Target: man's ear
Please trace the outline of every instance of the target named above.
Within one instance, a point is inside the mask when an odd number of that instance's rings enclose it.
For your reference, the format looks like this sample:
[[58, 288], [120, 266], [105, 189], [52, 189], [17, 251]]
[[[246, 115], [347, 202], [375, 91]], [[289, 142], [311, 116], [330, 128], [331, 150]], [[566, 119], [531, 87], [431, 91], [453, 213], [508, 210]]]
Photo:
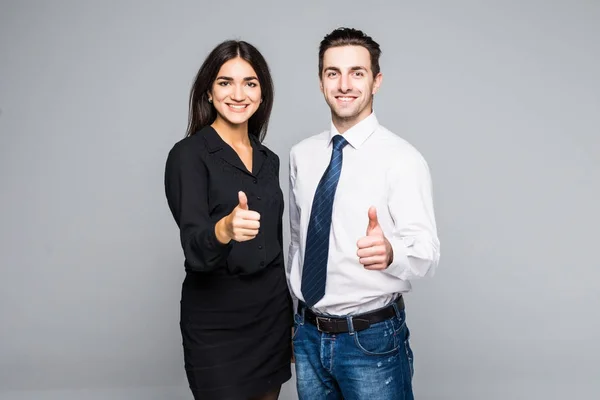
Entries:
[[383, 76], [381, 72], [379, 72], [375, 77], [373, 87], [372, 95], [374, 95], [379, 89], [381, 85], [383, 78]]

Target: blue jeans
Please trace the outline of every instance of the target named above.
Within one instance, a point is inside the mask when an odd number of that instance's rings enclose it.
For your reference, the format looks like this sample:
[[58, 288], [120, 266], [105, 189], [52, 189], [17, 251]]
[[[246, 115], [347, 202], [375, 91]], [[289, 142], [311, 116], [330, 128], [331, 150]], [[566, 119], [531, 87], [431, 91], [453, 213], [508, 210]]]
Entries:
[[409, 330], [405, 322], [405, 312], [394, 305], [397, 314], [393, 318], [374, 324], [362, 331], [354, 331], [350, 324], [350, 332], [338, 334], [321, 333], [310, 321], [305, 323], [303, 310], [295, 315], [293, 339], [298, 396], [300, 400], [413, 400], [412, 386], [413, 368], [413, 354], [409, 344]]

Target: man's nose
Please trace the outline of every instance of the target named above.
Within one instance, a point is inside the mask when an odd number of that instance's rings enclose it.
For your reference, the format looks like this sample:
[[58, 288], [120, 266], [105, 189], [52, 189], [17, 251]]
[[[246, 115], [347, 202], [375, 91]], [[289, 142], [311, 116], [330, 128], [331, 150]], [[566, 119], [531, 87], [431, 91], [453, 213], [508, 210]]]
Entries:
[[340, 84], [339, 88], [341, 92], [347, 92], [351, 90], [352, 89], [351, 84], [351, 82], [348, 76], [346, 76], [342, 75], [340, 79]]

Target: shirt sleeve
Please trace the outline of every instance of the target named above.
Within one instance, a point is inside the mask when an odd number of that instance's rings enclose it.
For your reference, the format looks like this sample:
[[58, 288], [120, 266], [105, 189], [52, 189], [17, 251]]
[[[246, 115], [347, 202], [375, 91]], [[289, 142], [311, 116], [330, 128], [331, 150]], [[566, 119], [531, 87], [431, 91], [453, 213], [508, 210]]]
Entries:
[[297, 252], [299, 251], [300, 239], [300, 215], [296, 201], [294, 192], [296, 177], [296, 168], [294, 155], [292, 150], [290, 153], [289, 172], [289, 209], [290, 231], [290, 241], [288, 255], [288, 261], [286, 271], [287, 281], [294, 304], [297, 304], [297, 299], [291, 289], [290, 278], [292, 264]]
[[403, 280], [408, 280], [431, 276], [435, 273], [440, 257], [440, 243], [438, 238], [433, 204], [431, 175], [428, 165], [421, 155], [417, 155], [410, 160], [408, 165], [404, 164], [391, 170], [388, 175], [388, 208], [393, 220], [391, 235], [385, 234], [393, 249], [393, 260], [389, 267], [384, 271]]
[[216, 237], [215, 228], [216, 222], [212, 221], [209, 214], [207, 197], [208, 189], [208, 175], [206, 167], [199, 154], [192, 149], [177, 145], [169, 152], [166, 163], [165, 172], [165, 192], [170, 209], [180, 231], [180, 240], [186, 262], [186, 267], [192, 270], [205, 272], [214, 270], [224, 265], [233, 245], [233, 240], [227, 244], [220, 243]]

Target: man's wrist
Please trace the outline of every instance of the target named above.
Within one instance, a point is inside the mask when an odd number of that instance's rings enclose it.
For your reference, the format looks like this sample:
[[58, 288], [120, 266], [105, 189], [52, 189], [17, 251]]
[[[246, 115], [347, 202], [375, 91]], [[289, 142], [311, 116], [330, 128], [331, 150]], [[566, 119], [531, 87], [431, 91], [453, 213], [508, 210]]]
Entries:
[[386, 250], [388, 262], [387, 263], [386, 268], [390, 266], [393, 262], [394, 257], [393, 248], [390, 242], [385, 237], [385, 243], [387, 251]]

